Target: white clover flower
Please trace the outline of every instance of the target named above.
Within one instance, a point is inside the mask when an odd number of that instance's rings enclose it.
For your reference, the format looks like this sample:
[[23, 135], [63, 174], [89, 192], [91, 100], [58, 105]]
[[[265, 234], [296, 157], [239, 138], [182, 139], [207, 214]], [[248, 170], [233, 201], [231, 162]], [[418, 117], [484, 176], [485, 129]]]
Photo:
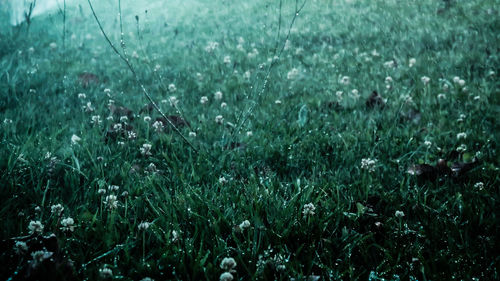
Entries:
[[34, 53], [35, 51], [34, 47], [30, 47], [28, 50], [29, 53]]
[[129, 139], [133, 139], [137, 138], [137, 134], [135, 132], [131, 131], [127, 131], [127, 138]]
[[360, 98], [359, 91], [357, 89], [353, 89], [352, 91], [351, 89], [351, 93], [352, 99], [353, 97], [356, 101], [357, 100]]
[[219, 280], [222, 281], [232, 281], [234, 279], [233, 275], [229, 272], [225, 272], [221, 274]]
[[430, 148], [432, 146], [432, 142], [431, 142], [427, 140], [424, 142], [424, 145], [428, 148]]
[[467, 138], [467, 134], [464, 132], [459, 133], [457, 134], [457, 138], [458, 140], [462, 139], [466, 139]]
[[453, 82], [457, 84], [458, 84], [461, 79], [459, 78], [461, 77], [456, 76], [453, 78]]
[[387, 76], [385, 79], [385, 83], [388, 84], [392, 83], [393, 82], [393, 78], [391, 76]]
[[112, 91], [108, 88], [105, 88], [103, 91], [104, 93], [108, 94]]
[[313, 203], [308, 203], [303, 206], [303, 211], [302, 213], [304, 217], [312, 216], [316, 214], [315, 213], [316, 208]]
[[172, 235], [171, 242], [174, 243], [178, 242], [180, 237], [179, 234], [179, 232], [175, 230], [172, 230], [171, 235]]
[[111, 121], [115, 120], [114, 119], [114, 117], [110, 115], [110, 116], [107, 117], [106, 120]]
[[164, 128], [164, 126], [162, 122], [160, 121], [155, 121], [152, 125], [152, 126], [156, 132], [161, 132]]
[[91, 117], [91, 124], [97, 125], [102, 123], [101, 117], [98, 115], [94, 115], [92, 116]]
[[49, 47], [53, 50], [57, 48], [57, 44], [54, 42], [53, 42], [49, 44]]
[[341, 84], [345, 85], [349, 85], [350, 83], [350, 77], [348, 76], [343, 76], [340, 81]]
[[207, 103], [208, 102], [208, 98], [206, 96], [202, 96], [200, 99], [200, 103], [203, 104]]
[[242, 230], [249, 228], [251, 224], [250, 224], [249, 220], [244, 220], [243, 222], [239, 224], [239, 228]]
[[74, 134], [73, 134], [71, 138], [72, 145], [73, 144], [77, 144], [80, 140], [81, 142], [81, 138]]
[[237, 265], [236, 261], [233, 259], [235, 258], [227, 257], [223, 259], [220, 265], [220, 268], [226, 271], [230, 272], [234, 270], [234, 269]]
[[428, 78], [430, 77], [424, 76], [420, 78], [422, 79], [421, 80], [424, 85], [427, 85], [430, 81], [432, 79]]
[[414, 66], [416, 63], [416, 59], [414, 58], [410, 58], [409, 60], [409, 64], [408, 65], [410, 68]]
[[227, 107], [227, 103], [223, 102], [221, 104], [221, 108], [226, 108]]
[[126, 143], [122, 141], [118, 141], [117, 144], [121, 146], [124, 146], [125, 144]]
[[175, 92], [177, 89], [175, 85], [175, 84], [172, 83], [168, 85], [168, 90], [171, 92]]
[[174, 107], [177, 106], [177, 105], [179, 101], [175, 96], [171, 96], [170, 95], [169, 100], [170, 105]]
[[58, 205], [52, 205], [51, 208], [51, 213], [56, 216], [60, 216], [64, 210], [64, 207], [60, 204], [56, 204]]
[[6, 118], [3, 120], [3, 124], [12, 124], [13, 121], [10, 119]]
[[224, 184], [228, 183], [228, 181], [225, 177], [221, 176], [218, 181], [219, 181], [220, 184]]
[[119, 190], [119, 186], [115, 185], [109, 185], [108, 188], [109, 191], [117, 191]]
[[381, 56], [380, 55], [375, 48], [374, 50], [372, 50], [371, 54], [374, 58], [375, 57]]
[[251, 72], [250, 71], [246, 71], [243, 76], [244, 78], [248, 80], [249, 79], [251, 78]]
[[374, 172], [376, 167], [376, 165], [378, 161], [377, 159], [363, 158], [361, 161], [361, 169], [367, 170], [370, 172]]
[[275, 100], [275, 104], [278, 105], [282, 104], [282, 101], [280, 100]]
[[461, 79], [458, 81], [458, 85], [461, 87], [464, 87], [466, 83], [465, 80]]
[[144, 143], [140, 149], [140, 153], [144, 156], [151, 156], [152, 154], [151, 152], [152, 146], [153, 145], [149, 144], [145, 143], [145, 145]]
[[117, 123], [113, 125], [113, 130], [117, 131], [121, 131], [123, 128], [122, 124], [121, 123]]
[[153, 281], [155, 280], [149, 277], [146, 277], [140, 280], [141, 281]]
[[223, 124], [224, 120], [223, 116], [221, 115], [217, 115], [215, 118], [215, 122], [218, 124]]
[[467, 150], [467, 146], [464, 144], [462, 144], [458, 147], [457, 147], [456, 151], [461, 153], [466, 151]]
[[111, 209], [116, 209], [118, 206], [117, 196], [115, 195], [107, 195], [105, 199], [105, 204]]
[[223, 60], [225, 64], [230, 64], [231, 62], [231, 57], [228, 55], [226, 55]]
[[253, 136], [253, 132], [251, 131], [247, 131], [246, 133], [247, 137], [249, 137]]
[[62, 224], [61, 230], [64, 231], [68, 231], [73, 232], [75, 228], [74, 223], [74, 222], [73, 218], [69, 217], [62, 220], [61, 221], [61, 226]]
[[44, 228], [43, 224], [39, 221], [30, 221], [29, 226], [28, 224], [28, 229], [30, 232], [31, 233], [36, 233], [41, 234], [43, 232]]
[[101, 278], [106, 279], [111, 278], [113, 277], [113, 273], [111, 269], [109, 268], [101, 268], [103, 269], [99, 269], [99, 274]]
[[395, 216], [398, 218], [401, 218], [405, 216], [405, 215], [403, 211], [399, 211], [399, 210], [395, 212]]
[[106, 190], [102, 188], [100, 188], [99, 190], [98, 188], [98, 193], [99, 195], [103, 195], [106, 194]]
[[336, 96], [339, 101], [341, 101], [343, 98], [343, 92], [341, 91], [336, 91]]
[[149, 222], [142, 222], [138, 225], [138, 229], [141, 230], [147, 230], [149, 228], [150, 224]]
[[133, 51], [131, 55], [133, 59], [134, 58], [136, 59], [139, 58], [139, 56], [137, 52], [138, 51]]
[[437, 98], [441, 100], [446, 99], [446, 95], [443, 93], [439, 93], [441, 94], [438, 94]]
[[384, 62], [384, 67], [389, 68], [394, 68], [395, 66], [395, 61], [393, 60], [389, 61]]
[[14, 247], [15, 252], [18, 254], [22, 254], [27, 252], [28, 251], [28, 247], [26, 242], [18, 241], [16, 241]]
[[197, 136], [196, 132], [191, 132], [193, 131], [189, 132], [189, 137], [196, 137]]
[[149, 123], [151, 121], [151, 117], [149, 116], [144, 116], [143, 120], [145, 120], [143, 121]]
[[119, 120], [121, 121], [119, 122], [126, 123], [128, 121], [128, 117], [126, 116], [121, 116]]
[[221, 91], [218, 91], [214, 93], [214, 99], [218, 100], [222, 99], [223, 95]]
[[205, 51], [210, 53], [211, 52], [212, 52], [217, 48], [219, 44], [216, 42], [208, 42], [205, 48]]
[[53, 252], [49, 252], [44, 248], [43, 250], [35, 251], [31, 253], [32, 259], [32, 266], [35, 267], [36, 267], [41, 263], [47, 259], [49, 259], [53, 254]]
[[240, 51], [244, 52], [245, 50], [243, 45], [242, 44], [238, 44], [236, 47], [238, 51]]
[[155, 73], [156, 72], [160, 70], [161, 68], [162, 67], [158, 64], [156, 64], [154, 68]]
[[474, 188], [480, 189], [480, 190], [484, 188], [484, 183], [482, 182], [478, 182], [474, 184]]
[[259, 54], [258, 50], [255, 48], [253, 48], [251, 52], [247, 53], [247, 57], [250, 59], [252, 59], [258, 56]]
[[287, 79], [290, 80], [294, 80], [298, 77], [299, 73], [299, 70], [296, 68], [292, 68], [287, 74]]
[[203, 75], [202, 74], [198, 72], [197, 74], [196, 72], [196, 77], [198, 81], [202, 81], [203, 79]]

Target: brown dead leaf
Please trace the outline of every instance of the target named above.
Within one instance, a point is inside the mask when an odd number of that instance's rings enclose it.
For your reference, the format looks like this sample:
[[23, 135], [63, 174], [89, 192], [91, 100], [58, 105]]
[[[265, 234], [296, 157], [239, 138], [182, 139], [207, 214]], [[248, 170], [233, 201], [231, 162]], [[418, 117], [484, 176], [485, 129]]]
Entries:
[[134, 118], [135, 117], [133, 111], [123, 106], [115, 106], [114, 104], [110, 104], [112, 105], [109, 105], [110, 114], [116, 118], [118, 118], [118, 119], [123, 116], [126, 116], [128, 119], [132, 121]]
[[94, 85], [94, 86], [98, 85], [100, 81], [98, 76], [92, 73], [86, 72], [84, 72], [78, 75], [78, 78], [80, 82], [84, 88], [88, 88], [89, 86]]

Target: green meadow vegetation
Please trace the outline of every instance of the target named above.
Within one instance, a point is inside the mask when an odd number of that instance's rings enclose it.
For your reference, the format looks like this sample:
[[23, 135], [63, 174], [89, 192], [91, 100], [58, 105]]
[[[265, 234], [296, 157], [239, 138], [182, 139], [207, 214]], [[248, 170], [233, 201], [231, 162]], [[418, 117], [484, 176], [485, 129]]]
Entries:
[[[0, 260], [2, 280], [426, 280], [498, 280], [500, 264], [499, 161], [498, 153], [500, 105], [500, 4], [499, 0], [339, 1], [302, 0], [214, 1], [203, 0], [151, 1], [142, 5], [131, 1], [96, 1], [91, 2], [102, 27], [123, 60], [105, 39], [87, 1], [74, 2], [54, 12], [32, 18], [29, 25], [9, 26], [7, 12], [0, 13]], [[147, 92], [158, 108], [143, 93]]]

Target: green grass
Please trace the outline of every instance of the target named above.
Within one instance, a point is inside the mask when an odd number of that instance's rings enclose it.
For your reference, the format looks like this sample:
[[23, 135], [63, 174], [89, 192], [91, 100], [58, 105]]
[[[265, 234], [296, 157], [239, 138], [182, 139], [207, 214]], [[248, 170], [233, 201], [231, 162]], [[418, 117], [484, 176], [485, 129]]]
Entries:
[[[191, 0], [149, 4], [147, 13], [127, 1], [122, 1], [125, 50], [141, 81], [166, 115], [182, 115], [191, 125], [179, 130], [199, 150], [198, 154], [170, 129], [160, 134], [143, 117], [159, 118], [159, 113], [138, 113], [147, 102], [131, 72], [104, 40], [86, 2], [68, 6], [65, 37], [61, 12], [34, 18], [31, 26], [0, 26], [0, 198], [2, 279], [20, 280], [48, 272], [56, 279], [98, 279], [102, 268], [112, 269], [113, 279], [138, 280], [148, 277], [157, 280], [217, 280], [224, 271], [219, 265], [226, 256], [236, 259], [234, 280], [310, 280], [313, 275], [325, 280], [493, 280], [499, 278], [499, 198], [498, 118], [500, 114], [499, 4], [498, 0], [446, 1], [308, 1], [291, 28], [289, 43], [270, 72], [265, 90], [260, 94], [277, 44], [282, 47], [295, 11], [295, 1], [283, 0], [280, 36], [278, 40], [279, 1], [211, 1]], [[446, 176], [434, 181], [420, 180], [406, 172], [413, 164], [434, 164], [440, 159], [452, 162], [469, 162], [479, 158], [479, 165], [460, 178]], [[30, 252], [50, 246], [41, 237], [31, 237], [28, 251], [16, 255], [12, 244], [29, 234], [28, 223], [39, 220], [44, 224], [43, 235], [55, 234], [58, 242], [56, 257], [57, 270], [50, 260], [34, 267]], [[137, 135], [135, 139], [104, 137], [114, 121], [107, 120], [109, 99], [138, 115], [129, 121]], [[120, 51], [120, 25], [117, 1], [95, 1], [96, 11], [107, 33]], [[374, 89], [387, 101], [385, 107], [367, 108], [364, 103]], [[79, 74], [94, 73], [100, 81], [83, 86]], [[61, 230], [61, 219], [71, 217], [75, 222], [74, 232]], [[110, 210], [105, 201], [108, 195], [117, 194], [118, 208]], [[360, 166], [365, 157], [377, 160], [372, 172]], [[315, 205], [314, 215], [303, 216], [304, 205], [311, 203]], [[152, 145], [151, 156], [142, 156], [140, 149], [144, 143]], [[51, 213], [52, 204], [65, 206], [61, 216]], [[164, 102], [172, 95], [179, 100], [177, 109]], [[68, 273], [59, 266], [70, 259], [73, 263]], [[211, 53], [204, 50], [211, 41], [219, 44]], [[111, 185], [120, 186], [118, 191], [97, 192]], [[227, 149], [230, 142], [242, 143], [243, 148]], [[238, 224], [248, 219], [250, 227], [240, 231]], [[420, 119], [405, 118], [410, 112], [420, 112]], [[140, 222], [151, 222], [146, 230], [138, 229]], [[94, 115], [99, 115], [103, 123], [91, 124]], [[215, 123], [216, 115], [223, 115], [224, 125]], [[341, 83], [343, 75], [351, 78], [348, 86]], [[465, 81], [464, 87], [452, 80], [456, 76]], [[216, 91], [224, 93], [221, 101], [213, 98]], [[299, 71], [296, 77], [287, 77], [294, 67]], [[427, 86], [420, 80], [424, 75], [431, 79]], [[259, 51], [253, 58], [247, 54], [254, 48]], [[208, 96], [208, 103], [200, 104], [200, 97]], [[90, 101], [93, 112], [82, 109]], [[147, 170], [152, 162], [159, 172]], [[73, 134], [82, 139], [72, 145]], [[395, 217], [396, 210], [404, 212], [404, 217]], [[383, 65], [394, 60], [394, 69]], [[169, 91], [169, 84], [176, 85], [176, 92]], [[231, 64], [224, 63], [224, 56], [230, 56]], [[463, 144], [467, 150], [455, 153]]]

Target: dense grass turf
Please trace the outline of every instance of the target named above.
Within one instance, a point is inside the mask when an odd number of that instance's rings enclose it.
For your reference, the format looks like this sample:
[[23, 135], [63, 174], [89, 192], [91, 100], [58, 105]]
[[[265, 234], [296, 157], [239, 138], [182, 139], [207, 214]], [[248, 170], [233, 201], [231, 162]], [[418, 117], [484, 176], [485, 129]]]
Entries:
[[[235, 280], [353, 280], [395, 280], [491, 280], [499, 278], [499, 159], [498, 154], [500, 99], [499, 0], [447, 1], [308, 1], [296, 16], [296, 1], [274, 1], [153, 1], [145, 8], [126, 0], [122, 3], [124, 50], [120, 43], [120, 23], [116, 1], [95, 1], [95, 9], [103, 27], [120, 52], [124, 51], [148, 92], [194, 147], [190, 146], [165, 123], [155, 122], [160, 113], [141, 109], [148, 103], [136, 79], [103, 38], [85, 0], [67, 7], [65, 29], [62, 12], [32, 19], [32, 24], [13, 27], [2, 25], [0, 35], [0, 156], [1, 278], [19, 280], [49, 275], [55, 280], [111, 278], [137, 281], [147, 277], [157, 280], [230, 280], [229, 272]], [[374, 89], [381, 97], [365, 105]]]

